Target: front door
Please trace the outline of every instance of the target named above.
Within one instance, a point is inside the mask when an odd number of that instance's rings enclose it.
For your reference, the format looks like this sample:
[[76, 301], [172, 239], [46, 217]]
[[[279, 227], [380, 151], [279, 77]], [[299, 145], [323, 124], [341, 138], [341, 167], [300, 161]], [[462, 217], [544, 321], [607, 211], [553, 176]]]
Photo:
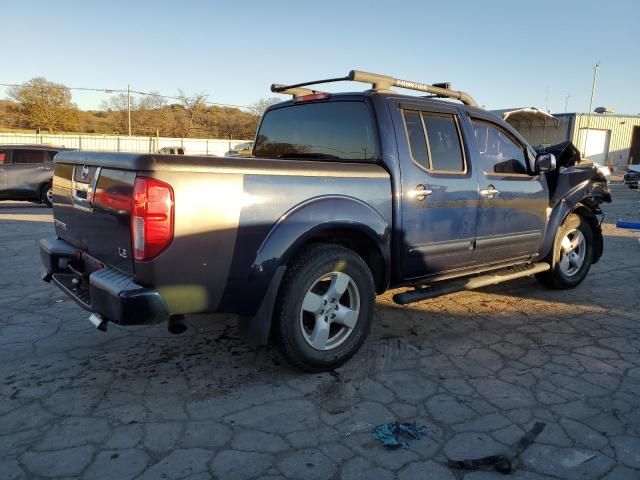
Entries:
[[472, 250], [475, 237], [477, 206], [477, 184], [472, 171], [460, 124], [459, 110], [455, 106], [441, 105], [426, 107], [417, 103], [399, 105], [396, 123], [402, 182], [401, 202], [402, 216], [402, 274], [405, 280], [465, 268], [472, 262]]
[[530, 257], [536, 254], [543, 240], [549, 204], [548, 188], [544, 176], [532, 173], [534, 158], [533, 153], [507, 127], [494, 122], [487, 116], [486, 118], [471, 118], [470, 122], [474, 160], [479, 188], [479, 206], [475, 248], [473, 256], [475, 264], [483, 265]]

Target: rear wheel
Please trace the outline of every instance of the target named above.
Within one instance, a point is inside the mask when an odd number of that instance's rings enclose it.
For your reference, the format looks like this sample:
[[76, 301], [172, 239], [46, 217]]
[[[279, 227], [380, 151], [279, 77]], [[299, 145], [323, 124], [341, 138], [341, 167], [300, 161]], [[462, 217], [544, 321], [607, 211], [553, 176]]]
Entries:
[[309, 371], [331, 370], [348, 360], [360, 347], [368, 334], [374, 309], [375, 291], [371, 272], [363, 259], [349, 249], [339, 246], [322, 244], [309, 247], [296, 257], [289, 266], [279, 293], [273, 320], [276, 345], [290, 363], [299, 368]]
[[580, 284], [587, 275], [592, 262], [594, 250], [594, 235], [591, 225], [582, 217], [576, 214], [570, 214], [560, 228], [557, 233], [553, 254], [555, 263], [551, 270], [536, 275], [537, 279], [545, 286], [556, 289], [566, 289], [573, 288]]
[[41, 191], [40, 202], [48, 207], [52, 207], [53, 194], [52, 193], [52, 186], [51, 182], [46, 184], [41, 187]]

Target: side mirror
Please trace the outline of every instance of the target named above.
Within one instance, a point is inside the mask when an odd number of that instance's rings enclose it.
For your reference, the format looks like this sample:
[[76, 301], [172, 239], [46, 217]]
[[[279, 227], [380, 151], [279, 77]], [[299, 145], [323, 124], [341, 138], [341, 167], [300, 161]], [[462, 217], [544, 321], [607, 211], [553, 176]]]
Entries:
[[540, 153], [536, 156], [535, 165], [535, 169], [536, 173], [542, 173], [552, 171], [556, 169], [557, 163], [555, 155], [551, 153]]

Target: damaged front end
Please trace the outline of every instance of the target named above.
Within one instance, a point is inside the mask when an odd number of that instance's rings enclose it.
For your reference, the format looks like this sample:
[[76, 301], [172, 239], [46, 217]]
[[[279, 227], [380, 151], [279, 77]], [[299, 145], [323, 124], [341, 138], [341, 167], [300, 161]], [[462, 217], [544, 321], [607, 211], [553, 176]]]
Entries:
[[542, 250], [543, 256], [550, 252], [553, 246], [556, 232], [570, 213], [574, 212], [581, 215], [592, 225], [595, 236], [594, 254], [592, 263], [596, 263], [602, 255], [603, 249], [603, 240], [601, 226], [604, 215], [600, 207], [601, 203], [610, 203], [612, 199], [607, 180], [592, 162], [582, 160], [579, 150], [571, 142], [567, 141], [545, 148], [545, 152], [555, 154], [557, 168], [544, 174], [546, 178], [550, 197], [549, 205], [550, 213], [544, 244]]
[[612, 199], [606, 179], [598, 169], [596, 165], [589, 161], [583, 161], [580, 152], [573, 143], [567, 141], [544, 148], [545, 152], [555, 154], [557, 168], [552, 171], [545, 173], [550, 194], [550, 205], [553, 209], [559, 202], [581, 197], [576, 201], [595, 209], [601, 203], [610, 203]]

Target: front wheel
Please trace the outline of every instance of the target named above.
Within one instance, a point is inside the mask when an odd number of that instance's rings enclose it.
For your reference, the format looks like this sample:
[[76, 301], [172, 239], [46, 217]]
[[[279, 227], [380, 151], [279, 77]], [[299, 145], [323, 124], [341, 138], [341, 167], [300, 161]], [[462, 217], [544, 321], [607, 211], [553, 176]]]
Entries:
[[554, 244], [553, 256], [555, 263], [551, 270], [536, 275], [537, 279], [545, 286], [556, 289], [568, 289], [576, 287], [586, 278], [592, 262], [594, 249], [594, 234], [591, 226], [582, 216], [575, 214], [570, 214], [559, 229]]
[[273, 324], [276, 344], [287, 360], [295, 366], [307, 371], [324, 371], [333, 369], [345, 362], [359, 349], [368, 334], [374, 309], [375, 291], [372, 275], [366, 263], [354, 252], [341, 246], [321, 244], [308, 247], [292, 261], [283, 280], [274, 313]]
[[46, 183], [41, 189], [41, 195], [40, 202], [48, 207], [52, 207], [53, 194], [52, 191], [52, 184], [50, 183]]

